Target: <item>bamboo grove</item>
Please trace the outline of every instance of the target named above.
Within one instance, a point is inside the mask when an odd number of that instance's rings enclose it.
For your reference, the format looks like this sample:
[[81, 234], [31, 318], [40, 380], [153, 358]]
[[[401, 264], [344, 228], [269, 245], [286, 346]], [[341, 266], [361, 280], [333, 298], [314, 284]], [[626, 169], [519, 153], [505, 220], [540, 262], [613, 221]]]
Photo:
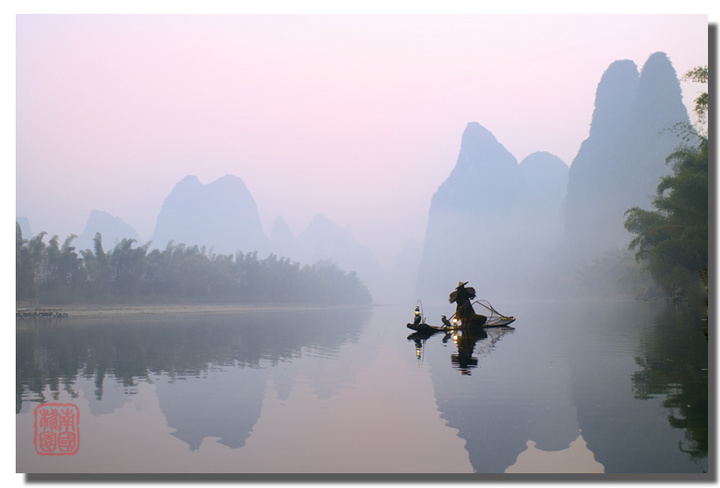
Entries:
[[164, 250], [149, 249], [150, 243], [137, 247], [134, 239], [123, 239], [112, 249], [105, 251], [100, 233], [95, 235], [93, 249], [78, 250], [73, 246], [74, 234], [61, 243], [55, 235], [45, 244], [47, 233], [43, 232], [29, 239], [24, 239], [19, 224], [16, 224], [16, 300], [18, 304], [97, 304], [220, 303], [315, 304], [366, 304], [371, 302], [370, 293], [355, 272], [345, 272], [329, 261], [303, 266], [284, 257], [278, 258], [272, 254], [263, 260], [254, 252], [229, 255], [207, 253], [204, 247], [170, 243]]

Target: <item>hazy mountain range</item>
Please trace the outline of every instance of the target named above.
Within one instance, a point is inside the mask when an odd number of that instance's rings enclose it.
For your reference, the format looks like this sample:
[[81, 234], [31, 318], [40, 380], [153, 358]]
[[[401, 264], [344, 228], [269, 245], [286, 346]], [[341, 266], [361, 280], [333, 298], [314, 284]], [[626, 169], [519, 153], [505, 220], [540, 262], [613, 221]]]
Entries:
[[477, 286], [484, 282], [486, 289], [517, 288], [519, 276], [529, 275], [528, 268], [535, 270], [537, 264], [556, 243], [562, 230], [562, 203], [567, 182], [568, 166], [552, 154], [540, 152], [532, 154], [520, 163], [507, 150], [487, 129], [474, 122], [467, 125], [463, 135], [457, 164], [449, 176], [440, 186], [432, 199], [417, 285], [417, 295], [422, 296], [444, 297], [461, 281], [471, 281]]
[[565, 225], [567, 245], [576, 261], [586, 260], [608, 248], [627, 246], [631, 235], [623, 228], [624, 212], [634, 206], [649, 208], [660, 178], [671, 170], [664, 161], [682, 141], [677, 132], [672, 130], [678, 124], [689, 123], [689, 119], [676, 73], [665, 53], [655, 53], [647, 60], [640, 73], [633, 61], [618, 61], [612, 64], [604, 74], [597, 89], [595, 106], [589, 136], [583, 143], [570, 169], [565, 208]]
[[517, 295], [556, 285], [565, 279], [572, 288], [575, 271], [610, 250], [626, 250], [631, 235], [623, 228], [624, 211], [634, 206], [649, 208], [660, 178], [669, 172], [665, 160], [681, 142], [675, 126], [689, 121], [676, 72], [664, 52], [649, 57], [640, 73], [633, 61], [617, 61], [608, 68], [599, 83], [589, 137], [583, 143], [569, 170], [561, 161], [547, 153], [534, 153], [518, 165], [515, 159], [489, 131], [476, 123], [469, 123], [464, 133], [456, 166], [432, 198], [417, 285], [417, 296], [444, 298], [460, 280], [473, 282], [480, 296]]
[[195, 176], [187, 176], [177, 183], [162, 205], [157, 221], [152, 240], [154, 246], [163, 248], [171, 241], [188, 245], [206, 246], [207, 250], [219, 254], [233, 254], [237, 251], [249, 252], [256, 251], [263, 253], [267, 251], [269, 246], [268, 240], [264, 233], [255, 200], [240, 178], [232, 175], [227, 175], [207, 185], [201, 184]]
[[[432, 197], [424, 242], [408, 242], [392, 270], [382, 270], [370, 250], [354, 237], [350, 227], [339, 226], [321, 213], [315, 216], [304, 231], [295, 237], [283, 217], [277, 217], [268, 236], [263, 231], [256, 202], [240, 177], [229, 175], [203, 186], [195, 176], [187, 176], [177, 183], [161, 207], [150, 247], [164, 248], [170, 242], [204, 246], [208, 252], [225, 254], [257, 251], [261, 255], [272, 253], [305, 264], [326, 260], [335, 261], [342, 269], [356, 271], [377, 297], [397, 286], [427, 300], [444, 300], [459, 281], [471, 281], [482, 297], [529, 291], [527, 287], [561, 279], [608, 249], [625, 249], [630, 237], [623, 227], [623, 212], [634, 206], [649, 207], [660, 177], [669, 171], [664, 159], [681, 143], [677, 133], [671, 130], [676, 124], [689, 122], [676, 72], [664, 53], [654, 53], [640, 71], [632, 61], [617, 61], [611, 64], [599, 81], [589, 135], [570, 166], [548, 152], [536, 152], [519, 162], [488, 129], [473, 121], [464, 129], [457, 164]], [[91, 248], [94, 234], [101, 231], [106, 249], [123, 237], [139, 239], [133, 227], [107, 212], [93, 211], [76, 245], [80, 248]], [[29, 235], [29, 221], [22, 220], [23, 235]]]
[[104, 249], [110, 249], [123, 239], [134, 239], [140, 243], [140, 237], [134, 228], [120, 218], [104, 211], [92, 210], [83, 231], [78, 238], [73, 244], [79, 249], [93, 249], [95, 236], [98, 232], [102, 235], [103, 245]]
[[163, 203], [152, 239], [153, 247], [163, 247], [170, 243], [204, 246], [208, 252], [220, 254], [233, 254], [238, 251], [246, 253], [257, 251], [259, 255], [264, 256], [274, 253], [304, 264], [313, 264], [319, 261], [333, 261], [343, 269], [360, 273], [366, 283], [376, 282], [380, 273], [380, 267], [369, 249], [356, 241], [349, 227], [341, 227], [322, 214], [315, 215], [303, 233], [295, 237], [282, 217], [276, 218], [268, 238], [264, 233], [256, 202], [240, 177], [227, 175], [207, 185], [201, 184], [195, 176], [187, 176], [177, 184]]

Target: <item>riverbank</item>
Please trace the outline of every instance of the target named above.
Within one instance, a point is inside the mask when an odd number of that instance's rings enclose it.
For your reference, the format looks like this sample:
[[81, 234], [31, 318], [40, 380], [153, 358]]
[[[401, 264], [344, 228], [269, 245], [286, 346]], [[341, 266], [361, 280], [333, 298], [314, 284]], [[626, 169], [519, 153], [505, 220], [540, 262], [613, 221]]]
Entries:
[[258, 304], [245, 304], [205, 305], [201, 304], [193, 305], [182, 304], [174, 305], [162, 304], [160, 305], [78, 305], [42, 307], [44, 309], [60, 310], [69, 317], [104, 317], [127, 316], [164, 315], [189, 314], [213, 314], [236, 313], [264, 311], [288, 311], [334, 309], [365, 308], [356, 306], [300, 305]]

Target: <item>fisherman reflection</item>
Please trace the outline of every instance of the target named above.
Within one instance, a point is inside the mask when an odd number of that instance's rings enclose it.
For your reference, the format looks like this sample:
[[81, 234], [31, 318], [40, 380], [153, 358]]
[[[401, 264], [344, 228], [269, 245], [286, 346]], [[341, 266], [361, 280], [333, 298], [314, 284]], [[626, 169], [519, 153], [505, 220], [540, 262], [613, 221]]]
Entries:
[[458, 330], [451, 334], [447, 334], [452, 336], [453, 342], [457, 345], [458, 353], [451, 355], [451, 361], [456, 368], [460, 370], [462, 375], [471, 375], [471, 369], [478, 367], [478, 359], [473, 355], [476, 343], [481, 340], [486, 339], [488, 335], [484, 328], [478, 329]]
[[[489, 329], [480, 328], [468, 329], [456, 329], [443, 331], [442, 344], [454, 344], [457, 348], [457, 353], [451, 353], [450, 357], [453, 368], [460, 371], [462, 375], [471, 375], [472, 370], [480, 366], [478, 357], [486, 356], [495, 348], [495, 344], [506, 334], [515, 332], [511, 327]], [[407, 337], [408, 341], [414, 341], [417, 361], [423, 361], [427, 340], [443, 329], [437, 328], [427, 328], [415, 332]]]

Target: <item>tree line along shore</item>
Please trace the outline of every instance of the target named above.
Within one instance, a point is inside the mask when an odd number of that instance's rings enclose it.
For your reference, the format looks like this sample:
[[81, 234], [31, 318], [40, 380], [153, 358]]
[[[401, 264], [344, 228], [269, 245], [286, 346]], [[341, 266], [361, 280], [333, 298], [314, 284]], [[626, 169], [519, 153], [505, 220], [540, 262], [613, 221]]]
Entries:
[[46, 231], [28, 239], [23, 238], [20, 226], [16, 224], [16, 302], [18, 307], [70, 306], [87, 308], [96, 305], [130, 307], [154, 305], [179, 310], [189, 305], [262, 306], [294, 305], [298, 306], [339, 305], [366, 305], [373, 301], [368, 289], [355, 272], [346, 272], [330, 261], [304, 266], [287, 258], [272, 255], [260, 259], [256, 252], [228, 254], [211, 254], [203, 247], [169, 243], [164, 250], [149, 249], [150, 243], [134, 247], [135, 239], [122, 239], [112, 250], [104, 250], [101, 233], [96, 234], [93, 249], [78, 250], [72, 245], [76, 235], [69, 236], [61, 245], [57, 235], [45, 242]]

